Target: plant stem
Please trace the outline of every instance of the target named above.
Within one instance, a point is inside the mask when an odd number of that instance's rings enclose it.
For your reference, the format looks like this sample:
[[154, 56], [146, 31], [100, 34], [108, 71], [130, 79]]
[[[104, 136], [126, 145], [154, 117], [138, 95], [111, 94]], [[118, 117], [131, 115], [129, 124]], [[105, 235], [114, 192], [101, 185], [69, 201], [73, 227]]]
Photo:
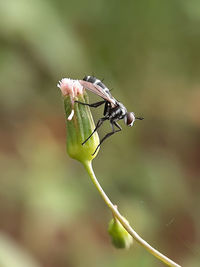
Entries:
[[92, 181], [102, 197], [106, 204], [111, 210], [114, 215], [120, 222], [130, 235], [141, 245], [148, 251], [164, 263], [169, 266], [174, 267], [182, 267], [155, 249], [151, 246], [137, 234], [137, 232], [130, 226], [128, 222], [124, 220], [123, 216], [121, 215], [116, 207], [110, 200], [102, 188], [97, 179], [93, 170], [91, 161], [83, 162], [83, 163]]

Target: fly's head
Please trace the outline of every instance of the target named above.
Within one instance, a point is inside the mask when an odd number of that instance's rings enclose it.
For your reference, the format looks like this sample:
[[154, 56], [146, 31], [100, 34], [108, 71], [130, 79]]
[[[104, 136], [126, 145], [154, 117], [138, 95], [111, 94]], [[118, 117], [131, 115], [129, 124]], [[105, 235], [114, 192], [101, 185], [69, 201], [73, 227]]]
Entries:
[[124, 118], [124, 121], [126, 125], [132, 127], [136, 119], [141, 120], [145, 119], [142, 117], [135, 117], [135, 114], [132, 112], [127, 112]]
[[135, 116], [133, 112], [127, 112], [124, 118], [124, 121], [126, 125], [132, 127], [135, 120]]

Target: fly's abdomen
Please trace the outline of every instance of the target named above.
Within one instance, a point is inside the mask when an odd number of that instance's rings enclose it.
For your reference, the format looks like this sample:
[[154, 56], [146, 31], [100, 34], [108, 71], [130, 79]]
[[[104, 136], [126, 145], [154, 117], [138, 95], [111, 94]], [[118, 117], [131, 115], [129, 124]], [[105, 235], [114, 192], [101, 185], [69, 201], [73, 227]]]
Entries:
[[95, 85], [97, 85], [102, 88], [103, 91], [107, 93], [110, 97], [112, 97], [108, 88], [104, 85], [102, 81], [93, 76], [85, 76], [83, 79], [83, 80], [91, 83]]

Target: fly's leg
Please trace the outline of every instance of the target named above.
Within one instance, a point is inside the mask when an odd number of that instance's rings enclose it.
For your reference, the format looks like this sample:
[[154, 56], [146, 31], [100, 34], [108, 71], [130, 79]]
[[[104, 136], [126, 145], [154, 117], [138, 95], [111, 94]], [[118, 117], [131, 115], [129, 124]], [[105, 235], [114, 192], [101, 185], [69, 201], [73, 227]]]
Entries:
[[104, 116], [109, 113], [110, 105], [108, 101], [105, 102], [104, 113], [103, 114]]
[[[121, 126], [116, 122], [115, 121], [111, 121], [112, 132], [109, 133], [104, 136], [97, 147], [96, 148], [93, 154], [91, 155], [94, 155], [95, 154], [97, 150], [100, 146], [107, 138], [116, 133], [122, 130]], [[114, 126], [115, 125], [118, 129], [115, 129]]]
[[102, 117], [104, 118], [99, 119], [99, 121], [98, 121], [96, 126], [94, 130], [93, 131], [89, 136], [82, 144], [83, 145], [86, 143], [97, 130], [103, 123], [103, 122], [109, 118], [106, 117]]
[[87, 106], [96, 108], [97, 107], [105, 103], [107, 101], [104, 100], [102, 101], [91, 104], [86, 103], [78, 101], [75, 101], [75, 102], [83, 105], [87, 105]]

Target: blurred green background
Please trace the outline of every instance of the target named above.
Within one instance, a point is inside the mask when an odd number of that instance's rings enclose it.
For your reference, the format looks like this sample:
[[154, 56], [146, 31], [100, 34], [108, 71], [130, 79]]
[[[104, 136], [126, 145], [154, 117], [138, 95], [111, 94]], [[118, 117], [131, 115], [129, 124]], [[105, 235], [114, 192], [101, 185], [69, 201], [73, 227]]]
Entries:
[[[164, 265], [135, 243], [129, 250], [118, 250], [112, 247], [107, 231], [107, 225], [111, 215], [81, 165], [67, 156], [65, 149], [65, 121], [62, 97], [56, 85], [61, 78], [66, 77], [80, 79], [85, 75], [94, 75], [103, 80], [107, 86], [113, 89], [113, 95], [139, 116], [144, 116], [145, 120], [136, 122], [133, 128], [124, 127], [123, 131], [106, 141], [94, 162], [94, 168], [97, 176], [104, 189], [140, 235], [152, 245], [183, 266], [197, 267], [200, 261], [200, 77], [200, 1], [196, 0], [140, 0], [124, 1], [114, 0], [106, 1], [22, 0], [0, 0], [0, 166], [0, 267], [46, 267], [113, 266], [117, 267], [126, 266], [158, 267]], [[92, 112], [96, 121], [102, 113], [101, 108]], [[99, 133], [101, 137], [110, 128], [106, 125]], [[100, 98], [90, 94], [91, 102]]]

